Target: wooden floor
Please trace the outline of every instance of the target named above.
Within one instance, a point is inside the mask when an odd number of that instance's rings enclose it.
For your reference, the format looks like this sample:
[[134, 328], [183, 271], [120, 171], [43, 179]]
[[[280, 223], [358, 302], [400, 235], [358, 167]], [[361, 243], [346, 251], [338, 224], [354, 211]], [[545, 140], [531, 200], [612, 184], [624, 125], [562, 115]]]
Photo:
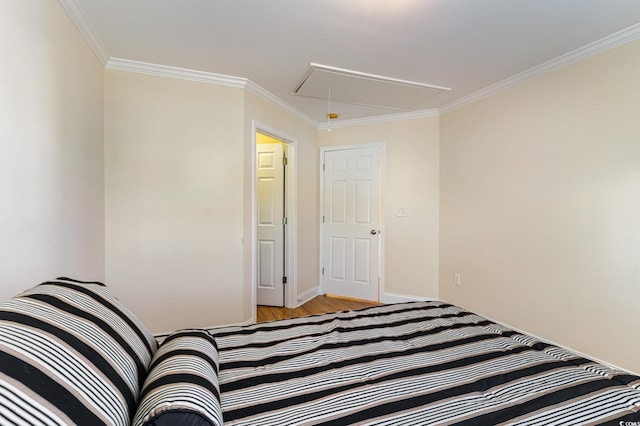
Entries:
[[358, 309], [380, 305], [375, 302], [348, 299], [321, 295], [294, 309], [277, 307], [261, 306], [257, 307], [257, 323], [275, 320], [299, 317], [318, 314], [342, 311], [347, 310]]

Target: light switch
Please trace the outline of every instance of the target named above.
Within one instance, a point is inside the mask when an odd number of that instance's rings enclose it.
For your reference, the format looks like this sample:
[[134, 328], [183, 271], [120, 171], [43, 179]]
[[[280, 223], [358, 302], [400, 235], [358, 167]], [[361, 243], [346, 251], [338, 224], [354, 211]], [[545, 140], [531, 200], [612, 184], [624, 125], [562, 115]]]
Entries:
[[407, 215], [406, 209], [404, 208], [397, 208], [396, 212], [396, 216], [399, 217], [406, 217]]

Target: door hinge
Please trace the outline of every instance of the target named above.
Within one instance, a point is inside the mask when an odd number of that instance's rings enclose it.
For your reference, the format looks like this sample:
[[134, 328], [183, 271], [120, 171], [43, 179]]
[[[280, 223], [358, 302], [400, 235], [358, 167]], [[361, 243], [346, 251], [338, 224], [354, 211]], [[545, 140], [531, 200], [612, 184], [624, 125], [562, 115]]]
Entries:
[[283, 217], [282, 220], [282, 225], [287, 225], [287, 217]]
[[283, 157], [283, 165], [285, 165], [285, 167], [288, 163], [288, 159], [285, 155], [285, 157]]
[[284, 276], [282, 278], [282, 284], [287, 284], [287, 278], [288, 277]]
[[325, 171], [325, 163], [323, 163], [322, 168], [323, 171]]
[[322, 219], [322, 223], [325, 223], [325, 217], [323, 214]]
[[326, 268], [322, 267], [322, 270], [321, 274], [324, 275], [325, 273], [325, 269]]

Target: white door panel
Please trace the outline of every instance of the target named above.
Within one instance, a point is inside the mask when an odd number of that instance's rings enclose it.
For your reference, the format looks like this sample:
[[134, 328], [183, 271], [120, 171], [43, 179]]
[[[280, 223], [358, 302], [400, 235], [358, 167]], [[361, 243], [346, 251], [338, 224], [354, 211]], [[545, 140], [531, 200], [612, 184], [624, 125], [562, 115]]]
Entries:
[[366, 180], [360, 179], [355, 181], [355, 204], [354, 223], [359, 224], [372, 225], [372, 193], [371, 195], [372, 188], [372, 184], [371, 180]]
[[329, 275], [333, 281], [345, 281], [347, 276], [346, 273], [347, 258], [346, 254], [347, 246], [347, 239], [339, 237], [332, 237], [330, 243], [330, 262]]
[[331, 224], [347, 224], [347, 180], [341, 180], [339, 181], [335, 181], [331, 183], [331, 193], [330, 198], [332, 201], [330, 219]]
[[380, 154], [378, 148], [356, 148], [324, 152], [323, 202], [323, 259], [324, 263], [323, 288], [326, 293], [369, 300], [379, 300], [378, 278], [379, 274], [379, 194]]
[[258, 207], [258, 226], [275, 226], [275, 212], [276, 208], [274, 200], [277, 197], [275, 185], [275, 180], [272, 176], [267, 178], [258, 178], [258, 185], [259, 202]]
[[257, 293], [257, 301], [258, 305], [280, 306], [284, 305], [283, 285], [282, 281], [284, 274], [283, 268], [284, 250], [284, 227], [283, 223], [284, 211], [283, 201], [284, 197], [283, 144], [279, 143], [257, 144], [257, 169], [256, 173], [257, 183]]
[[274, 289], [276, 285], [276, 274], [275, 261], [276, 257], [275, 248], [275, 241], [260, 240], [258, 244], [258, 266], [259, 276], [258, 287], [265, 288]]
[[370, 239], [354, 238], [354, 253], [353, 257], [354, 271], [354, 282], [367, 285], [372, 284], [371, 279], [371, 259], [372, 255], [371, 250], [371, 243]]

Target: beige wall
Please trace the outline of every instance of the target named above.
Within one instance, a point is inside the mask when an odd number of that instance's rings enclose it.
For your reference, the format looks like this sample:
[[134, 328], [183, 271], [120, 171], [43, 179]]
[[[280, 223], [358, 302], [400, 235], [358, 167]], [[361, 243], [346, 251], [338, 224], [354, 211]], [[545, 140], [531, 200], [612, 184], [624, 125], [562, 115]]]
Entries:
[[[439, 116], [417, 119], [350, 127], [319, 131], [319, 147], [380, 142], [386, 143], [386, 161], [384, 195], [384, 218], [385, 294], [427, 298], [438, 298], [439, 172]], [[407, 217], [396, 217], [396, 208], [405, 208]]]
[[211, 326], [245, 322], [253, 318], [255, 307], [252, 303], [252, 271], [251, 218], [253, 195], [251, 183], [252, 125], [255, 120], [296, 139], [296, 157], [298, 168], [298, 283], [300, 291], [304, 291], [309, 282], [317, 284], [317, 173], [316, 130], [245, 90], [182, 80], [109, 70], [105, 74], [106, 263], [106, 279], [116, 293], [155, 332], [160, 333], [183, 327]]
[[[441, 196], [440, 295], [444, 299], [616, 365], [640, 372], [640, 340], [635, 336], [640, 328], [640, 123], [638, 116], [640, 100], [640, 39], [442, 116], [441, 121]], [[452, 282], [455, 271], [461, 273], [462, 285], [456, 288]]]
[[100, 280], [104, 278], [103, 108], [103, 68], [57, 1], [31, 1], [0, 1], [0, 200], [0, 298], [9, 297], [42, 281], [61, 275]]
[[[293, 163], [296, 189], [297, 245], [296, 255], [297, 259], [297, 273], [295, 279], [297, 290], [293, 302], [297, 302], [298, 296], [318, 286], [318, 187], [317, 132], [316, 128], [304, 122], [285, 111], [272, 105], [248, 90], [245, 94], [244, 153], [244, 174], [245, 178], [244, 195], [244, 279], [245, 298], [244, 303], [245, 320], [252, 318], [255, 309], [249, 296], [253, 289], [252, 270], [253, 266], [251, 253], [256, 249], [252, 246], [252, 232], [255, 227], [252, 216], [252, 202], [254, 195], [251, 183], [253, 172], [251, 168], [253, 161], [251, 157], [255, 151], [250, 146], [254, 143], [253, 132], [253, 122], [267, 126], [271, 129], [294, 139], [295, 159]], [[292, 175], [290, 167], [288, 173]]]
[[245, 296], [242, 285], [243, 279], [243, 89], [118, 71], [106, 70], [105, 75], [106, 260], [106, 278], [116, 294], [155, 332], [166, 332], [181, 327], [192, 327], [241, 322], [245, 320], [241, 307]]
[[[157, 333], [177, 328], [242, 322], [252, 318], [251, 167], [253, 119], [296, 139], [298, 242], [298, 296], [318, 286], [318, 147], [382, 142], [386, 144], [385, 222], [386, 294], [441, 298], [638, 373], [640, 345], [633, 332], [640, 328], [640, 121], [636, 119], [640, 95], [640, 41], [635, 41], [471, 105], [437, 117], [320, 131], [246, 90], [103, 69], [58, 2], [0, 1], [0, 195], [4, 203], [0, 213], [0, 297], [7, 297], [38, 282], [59, 275], [102, 280]], [[462, 286], [453, 286], [453, 273], [461, 273]], [[395, 217], [399, 207], [407, 209], [407, 218]]]

